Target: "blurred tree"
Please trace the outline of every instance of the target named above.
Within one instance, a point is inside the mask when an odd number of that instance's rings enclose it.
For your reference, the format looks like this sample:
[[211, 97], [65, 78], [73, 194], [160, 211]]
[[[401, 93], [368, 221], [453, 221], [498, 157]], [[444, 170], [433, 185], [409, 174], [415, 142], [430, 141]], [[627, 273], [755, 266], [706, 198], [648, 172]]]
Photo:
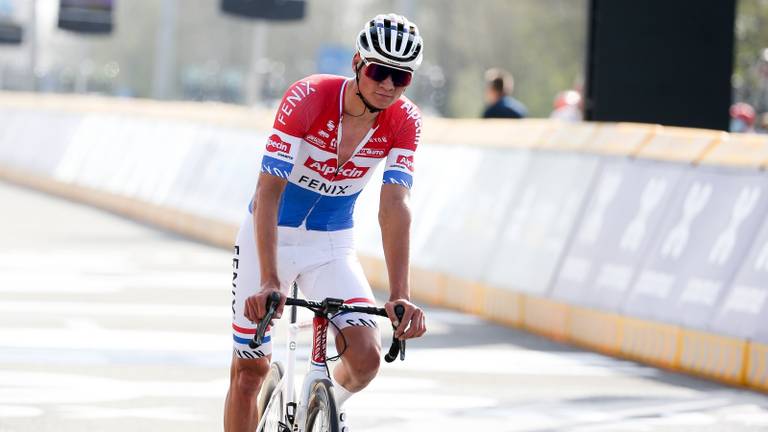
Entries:
[[[273, 103], [290, 83], [317, 70], [317, 55], [322, 46], [331, 44], [352, 49], [356, 35], [365, 20], [379, 13], [410, 10], [410, 18], [419, 25], [425, 40], [425, 61], [412, 87], [407, 92], [426, 112], [457, 117], [477, 117], [482, 107], [483, 71], [491, 66], [509, 69], [516, 78], [515, 95], [527, 105], [534, 116], [548, 116], [553, 98], [558, 91], [568, 88], [582, 71], [586, 26], [586, 0], [484, 0], [482, 6], [463, 0], [312, 0], [307, 3], [307, 19], [298, 22], [268, 23], [233, 17], [219, 11], [219, 0], [177, 0], [173, 70], [174, 82], [171, 92], [173, 98], [200, 100], [212, 99], [245, 104], [248, 85], [257, 79], [265, 103]], [[82, 80], [81, 65], [89, 59], [93, 77], [104, 72], [98, 86], [88, 89], [146, 97], [151, 95], [157, 37], [161, 24], [160, 0], [131, 0], [115, 2], [115, 33], [109, 37], [81, 37], [55, 31], [41, 41], [49, 69], [58, 71], [59, 83]], [[263, 58], [252, 61], [253, 52], [263, 52]], [[71, 91], [71, 84], [58, 89]]]
[[768, 112], [768, 50], [768, 8], [768, 0], [739, 0], [737, 7], [735, 60], [732, 83], [734, 91], [734, 101], [750, 103], [758, 112]]

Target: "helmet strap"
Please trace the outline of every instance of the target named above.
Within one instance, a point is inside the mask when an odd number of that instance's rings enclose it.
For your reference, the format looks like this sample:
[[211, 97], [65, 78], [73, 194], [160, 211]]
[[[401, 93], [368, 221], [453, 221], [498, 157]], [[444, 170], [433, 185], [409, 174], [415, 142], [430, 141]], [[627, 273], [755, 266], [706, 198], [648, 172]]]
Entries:
[[368, 110], [369, 112], [374, 113], [381, 111], [381, 109], [376, 107], [369, 103], [361, 93], [359, 89], [359, 74], [363, 66], [362, 61], [357, 68], [355, 77], [356, 81], [356, 94], [360, 99]]

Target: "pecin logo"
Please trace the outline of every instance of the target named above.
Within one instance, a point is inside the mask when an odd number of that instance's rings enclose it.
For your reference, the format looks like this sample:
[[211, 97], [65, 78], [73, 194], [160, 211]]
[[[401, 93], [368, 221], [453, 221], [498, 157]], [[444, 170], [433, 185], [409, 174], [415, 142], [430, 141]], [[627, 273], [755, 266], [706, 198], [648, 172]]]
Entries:
[[337, 162], [336, 158], [331, 158], [325, 161], [318, 161], [309, 156], [303, 165], [318, 173], [324, 178], [328, 180], [353, 179], [357, 179], [363, 177], [369, 169], [368, 167], [359, 167], [354, 164], [355, 163], [349, 162], [339, 169], [336, 168]]
[[278, 152], [289, 153], [291, 147], [290, 143], [285, 142], [281, 140], [281, 138], [276, 134], [274, 134], [269, 137], [266, 149], [269, 152], [274, 153]]
[[413, 164], [413, 158], [412, 154], [411, 156], [399, 155], [396, 162], [399, 165], [405, 166], [408, 170], [412, 172], [414, 171]]

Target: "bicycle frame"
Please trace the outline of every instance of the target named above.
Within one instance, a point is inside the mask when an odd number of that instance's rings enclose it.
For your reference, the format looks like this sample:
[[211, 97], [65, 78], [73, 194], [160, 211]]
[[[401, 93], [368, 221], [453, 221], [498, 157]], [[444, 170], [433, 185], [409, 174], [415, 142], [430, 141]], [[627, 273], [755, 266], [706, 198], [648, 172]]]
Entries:
[[[288, 337], [286, 342], [287, 352], [286, 364], [284, 375], [274, 392], [282, 392], [282, 399], [288, 419], [293, 420], [288, 426], [295, 432], [303, 432], [306, 421], [308, 401], [313, 383], [319, 380], [330, 380], [326, 363], [327, 345], [327, 336], [329, 319], [321, 314], [316, 313], [312, 321], [296, 323], [297, 306], [291, 306], [291, 321], [288, 327]], [[302, 388], [297, 401], [293, 400], [294, 398], [297, 339], [298, 333], [309, 328], [313, 329], [312, 346], [312, 351], [309, 362], [309, 370], [305, 376], [302, 384]], [[260, 419], [259, 428], [261, 428], [266, 419], [266, 415]], [[275, 399], [272, 395], [266, 413]]]
[[299, 332], [309, 327], [310, 323], [291, 323], [289, 327], [288, 348], [288, 356], [286, 363], [284, 397], [287, 406], [291, 406], [291, 403], [297, 402], [293, 431], [302, 432], [306, 421], [308, 402], [312, 385], [315, 381], [324, 379], [330, 380], [326, 363], [327, 345], [327, 336], [329, 319], [317, 313], [311, 322], [313, 334], [312, 341], [312, 351], [309, 363], [309, 369], [304, 378], [298, 401], [293, 401], [294, 372], [296, 359], [296, 339]]

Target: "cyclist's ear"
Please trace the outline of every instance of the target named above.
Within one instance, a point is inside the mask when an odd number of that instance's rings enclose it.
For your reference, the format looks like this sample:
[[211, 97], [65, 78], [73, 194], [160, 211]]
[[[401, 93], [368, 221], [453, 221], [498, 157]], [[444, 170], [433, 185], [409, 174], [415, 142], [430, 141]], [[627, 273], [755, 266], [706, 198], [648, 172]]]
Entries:
[[352, 62], [353, 69], [356, 73], [359, 72], [362, 67], [363, 64], [362, 59], [358, 51], [353, 57]]

